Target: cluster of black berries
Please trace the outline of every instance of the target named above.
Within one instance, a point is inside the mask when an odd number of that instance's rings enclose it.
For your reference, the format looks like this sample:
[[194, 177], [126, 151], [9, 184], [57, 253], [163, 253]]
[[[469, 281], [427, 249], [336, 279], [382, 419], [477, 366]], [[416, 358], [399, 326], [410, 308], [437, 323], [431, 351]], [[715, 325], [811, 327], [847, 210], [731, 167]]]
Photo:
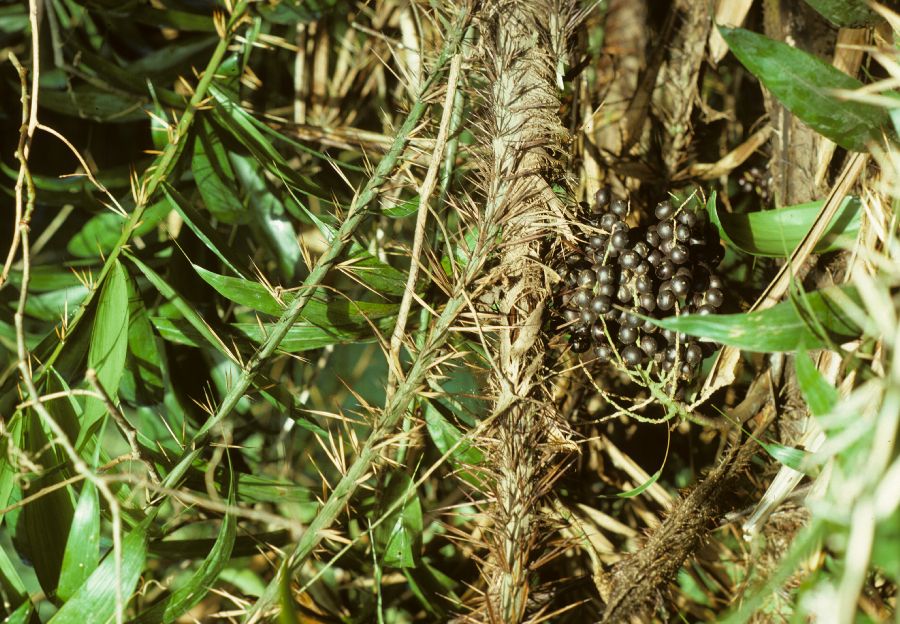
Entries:
[[674, 379], [692, 380], [695, 376], [701, 361], [715, 350], [715, 346], [672, 331], [658, 328], [644, 317], [660, 318], [677, 314], [708, 314], [716, 312], [723, 302], [722, 280], [713, 269], [722, 259], [723, 250], [705, 212], [695, 211], [686, 206], [677, 208], [669, 201], [659, 202], [654, 211], [657, 222], [647, 227], [629, 227], [625, 221], [629, 211], [627, 201], [612, 197], [608, 189], [602, 189], [596, 194], [594, 208], [581, 204], [589, 243], [567, 259], [565, 274], [567, 289], [563, 298], [563, 313], [573, 352], [585, 352], [593, 345], [598, 362], [619, 361], [629, 368], [653, 363], [653, 369], [669, 378], [674, 367]]

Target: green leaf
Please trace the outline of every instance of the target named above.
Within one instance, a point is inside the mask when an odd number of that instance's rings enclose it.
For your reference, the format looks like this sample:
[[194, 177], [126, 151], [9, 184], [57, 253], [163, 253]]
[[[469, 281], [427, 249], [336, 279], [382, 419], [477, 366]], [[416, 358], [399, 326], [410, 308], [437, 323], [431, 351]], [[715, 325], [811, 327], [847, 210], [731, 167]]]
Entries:
[[30, 604], [28, 597], [28, 591], [17, 570], [15, 565], [9, 556], [5, 548], [0, 548], [0, 590], [5, 601], [9, 602], [9, 607], [14, 609], [25, 604]]
[[58, 597], [64, 601], [68, 600], [96, 569], [99, 563], [100, 529], [100, 509], [98, 491], [92, 483], [86, 482], [83, 487], [75, 511], [65, 550], [57, 593]]
[[813, 415], [818, 417], [823, 416], [831, 412], [837, 403], [839, 398], [837, 390], [830, 384], [826, 380], [815, 366], [812, 360], [805, 351], [798, 351], [795, 356], [795, 370], [799, 387], [806, 401], [810, 411]]
[[694, 336], [710, 339], [718, 343], [753, 352], [781, 352], [794, 351], [801, 348], [824, 348], [860, 337], [861, 330], [842, 307], [849, 302], [860, 303], [855, 289], [848, 287], [833, 287], [802, 295], [800, 299], [782, 302], [768, 309], [745, 313], [717, 315], [688, 315], [649, 320], [658, 326]]
[[458, 476], [477, 487], [483, 486], [485, 481], [483, 475], [478, 471], [471, 471], [471, 467], [482, 465], [484, 458], [484, 454], [478, 447], [466, 440], [458, 442], [463, 438], [462, 432], [451, 423], [430, 400], [423, 400], [426, 426], [432, 441], [441, 454], [445, 454], [459, 442], [454, 451], [450, 455], [450, 460], [459, 471]]
[[[163, 623], [168, 624], [176, 620], [193, 607], [207, 594], [230, 559], [236, 536], [237, 528], [236, 514], [226, 513], [215, 542], [201, 565], [186, 583], [140, 616], [136, 621], [142, 623]], [[229, 485], [228, 506], [232, 508], [237, 504], [233, 471], [229, 468]]]
[[835, 89], [854, 90], [863, 87], [862, 83], [816, 57], [801, 50], [743, 29], [719, 27], [720, 32], [739, 61], [769, 89], [778, 100], [800, 119], [821, 134], [849, 150], [867, 151], [869, 143], [878, 140], [882, 128], [887, 123], [887, 113], [881, 108], [859, 102], [841, 101], [830, 92]]
[[39, 101], [42, 108], [68, 116], [106, 123], [120, 123], [145, 122], [147, 118], [146, 103], [145, 99], [88, 85], [83, 85], [63, 91], [42, 88]]
[[[285, 353], [296, 353], [320, 348], [331, 345], [375, 341], [371, 330], [338, 328], [324, 329], [305, 322], [297, 322], [289, 331], [278, 349]], [[203, 336], [191, 325], [181, 320], [161, 317], [152, 317], [151, 322], [164, 339], [178, 344], [199, 347], [204, 344]], [[262, 344], [274, 329], [275, 323], [265, 323], [262, 327], [257, 323], [233, 323], [228, 326], [238, 334], [258, 344]], [[375, 325], [384, 333], [391, 329], [395, 312], [389, 318], [376, 320]]]
[[232, 257], [230, 245], [222, 239], [209, 222], [209, 220], [203, 216], [182, 196], [171, 186], [164, 184], [162, 188], [172, 204], [184, 220], [187, 225], [204, 244], [211, 251], [230, 269], [237, 275], [244, 275], [243, 271], [238, 268], [243, 264]]
[[225, 223], [234, 224], [242, 224], [249, 221], [249, 213], [239, 199], [236, 179], [230, 163], [228, 153], [213, 127], [205, 117], [201, 117], [196, 127], [197, 135], [194, 145], [194, 151], [191, 167], [197, 187], [208, 210], [218, 219]]
[[617, 493], [615, 497], [624, 498], [632, 498], [638, 496], [655, 483], [661, 475], [663, 468], [663, 466], [648, 479], [643, 483], [635, 488], [624, 492]]
[[121, 594], [127, 603], [135, 589], [146, 560], [148, 531], [155, 514], [151, 514], [124, 537], [122, 544], [121, 577], [117, 579], [114, 552], [110, 550], [99, 566], [68, 602], [49, 620], [50, 624], [84, 624], [88, 613], [93, 624], [107, 624], [115, 620], [116, 596], [117, 580], [121, 582]]
[[384, 208], [381, 212], [386, 216], [396, 219], [407, 217], [417, 212], [420, 202], [420, 198], [418, 195], [412, 198], [402, 201], [396, 205]]
[[54, 291], [31, 295], [27, 299], [25, 310], [26, 315], [35, 319], [47, 321], [56, 321], [65, 316], [73, 314], [78, 308], [87, 296], [89, 292], [87, 287], [79, 283]]
[[128, 278], [129, 294], [129, 317], [128, 350], [126, 364], [120, 384], [120, 395], [129, 402], [135, 404], [151, 404], [161, 402], [165, 390], [163, 377], [161, 356], [145, 304], [133, 278], [129, 274]]
[[756, 440], [771, 457], [783, 465], [796, 471], [805, 473], [808, 472], [807, 461], [811, 454], [806, 451], [776, 443], [768, 443], [758, 439]]
[[30, 599], [27, 599], [22, 603], [4, 620], [4, 624], [31, 624], [34, 620], [33, 612], [34, 610], [34, 606]]
[[[88, 366], [96, 371], [98, 381], [110, 397], [115, 401], [127, 355], [129, 314], [127, 274], [120, 261], [116, 260], [113, 264], [102, 287], [92, 329], [90, 347], [88, 353]], [[86, 401], [79, 441], [79, 446], [93, 426], [106, 412], [105, 404], [100, 399], [89, 397]]]
[[292, 280], [301, 259], [301, 250], [293, 224], [282, 201], [269, 188], [255, 160], [231, 153], [230, 158], [236, 173], [246, 191], [253, 221], [260, 243], [268, 248], [274, 257], [278, 259], [281, 272], [287, 280]]
[[[25, 543], [18, 546], [33, 564], [35, 572], [42, 588], [49, 595], [53, 595], [56, 591], [66, 546], [66, 538], [69, 533], [73, 515], [73, 505], [67, 488], [60, 488], [47, 492], [24, 507], [18, 525], [24, 535]], [[25, 449], [32, 454], [33, 460], [44, 468], [44, 472], [29, 484], [28, 492], [38, 492], [57, 485], [66, 477], [59, 468], [61, 464], [54, 447], [49, 447], [49, 441], [37, 414], [29, 409], [24, 432]]]
[[[67, 244], [67, 251], [76, 257], [91, 258], [107, 255], [112, 251], [118, 241], [125, 221], [120, 215], [107, 211], [90, 218], [82, 227], [81, 230], [72, 237]], [[163, 200], [148, 207], [145, 211], [140, 224], [135, 231], [135, 236], [144, 236], [156, 229], [157, 225], [167, 216], [172, 209], [172, 204], [167, 200]]]
[[389, 296], [402, 296], [405, 290], [406, 277], [404, 273], [381, 261], [360, 245], [354, 241], [347, 255], [348, 259], [340, 265], [343, 271], [378, 293]]
[[[213, 329], [197, 311], [195, 307], [166, 282], [159, 274], [137, 257], [127, 254], [128, 259], [136, 266], [159, 292], [164, 297], [172, 304], [194, 330], [196, 336], [202, 337], [195, 347], [207, 343], [228, 357], [232, 357], [226, 345]], [[151, 320], [156, 326], [156, 319]]]
[[884, 20], [876, 13], [869, 9], [867, 0], [805, 0], [810, 6], [835, 25], [841, 27], [859, 28], [879, 23]]
[[222, 90], [213, 84], [209, 89], [215, 104], [213, 112], [214, 119], [234, 136], [236, 140], [249, 150], [255, 162], [264, 167], [277, 178], [290, 182], [292, 186], [303, 193], [315, 196], [329, 203], [330, 198], [322, 197], [323, 191], [313, 180], [296, 172], [262, 134], [253, 122], [252, 116]]
[[[791, 254], [811, 228], [825, 201], [818, 201], [777, 209], [742, 214], [717, 212], [714, 192], [707, 204], [711, 222], [718, 228], [721, 238], [735, 248], [752, 255], [770, 257], [786, 257]], [[847, 197], [842, 203], [815, 249], [815, 253], [822, 253], [838, 249], [857, 235], [860, 223], [860, 201], [856, 198]]]
[[[421, 506], [412, 479], [404, 472], [398, 471], [391, 474], [390, 481], [380, 499], [379, 515], [388, 514], [375, 531], [375, 540], [382, 557], [382, 563], [387, 566], [404, 568], [415, 567], [419, 554], [423, 524]], [[387, 511], [398, 502], [399, 506], [391, 512]]]
[[[329, 301], [329, 297], [325, 290], [318, 290], [304, 309], [301, 319], [324, 329], [335, 328], [342, 328], [364, 330], [368, 327], [367, 319], [372, 320], [386, 318], [394, 315], [399, 308], [396, 304], [350, 301], [340, 296]], [[256, 311], [279, 317], [297, 296], [292, 292], [281, 292], [281, 302], [273, 296], [263, 285], [258, 282], [216, 274], [194, 264], [195, 269], [202, 279], [228, 300]]]

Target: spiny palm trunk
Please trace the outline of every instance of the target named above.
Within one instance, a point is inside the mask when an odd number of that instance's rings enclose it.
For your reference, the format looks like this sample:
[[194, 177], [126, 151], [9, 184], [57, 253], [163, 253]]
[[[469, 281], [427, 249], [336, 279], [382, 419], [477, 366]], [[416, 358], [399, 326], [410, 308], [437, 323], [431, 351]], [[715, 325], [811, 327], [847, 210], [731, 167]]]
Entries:
[[491, 512], [494, 527], [489, 539], [491, 551], [486, 567], [488, 618], [494, 621], [519, 622], [525, 617], [530, 587], [529, 571], [533, 551], [539, 541], [537, 503], [545, 491], [548, 453], [542, 448], [551, 419], [539, 382], [546, 349], [541, 332], [550, 285], [541, 264], [556, 221], [551, 205], [557, 201], [544, 176], [558, 169], [553, 157], [561, 150], [565, 133], [557, 117], [559, 102], [555, 85], [556, 62], [551, 49], [562, 31], [558, 6], [551, 2], [497, 1], [487, 7], [483, 26], [488, 53], [489, 89], [488, 124], [490, 135], [485, 223], [501, 226], [502, 239], [496, 275], [496, 309], [499, 315], [492, 380], [498, 424], [487, 442], [497, 475]]

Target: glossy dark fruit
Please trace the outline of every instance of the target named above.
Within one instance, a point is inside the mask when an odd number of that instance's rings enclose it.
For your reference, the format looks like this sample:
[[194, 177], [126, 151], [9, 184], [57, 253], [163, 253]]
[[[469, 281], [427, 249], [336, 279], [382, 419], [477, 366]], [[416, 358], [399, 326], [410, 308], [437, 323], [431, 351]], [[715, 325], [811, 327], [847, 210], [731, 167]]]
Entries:
[[684, 275], [677, 275], [671, 279], [672, 285], [672, 290], [674, 294], [680, 297], [687, 295], [690, 290], [691, 284], [690, 278]]
[[597, 249], [601, 249], [605, 248], [608, 243], [609, 237], [604, 234], [597, 234], [590, 237], [589, 242], [592, 248]]
[[657, 231], [658, 235], [662, 241], [666, 241], [672, 239], [674, 235], [674, 224], [670, 219], [665, 221], [661, 221], [657, 226]]
[[640, 339], [639, 346], [644, 353], [651, 357], [658, 351], [658, 347], [656, 339], [653, 336], [645, 335]]
[[692, 366], [699, 364], [703, 358], [703, 353], [700, 345], [696, 343], [692, 343], [687, 348], [685, 352], [685, 361]]
[[653, 286], [653, 282], [648, 276], [644, 275], [640, 275], [635, 278], [634, 285], [637, 292], [643, 294], [651, 292]]
[[611, 198], [611, 195], [609, 187], [602, 187], [594, 194], [594, 209], [598, 212], [605, 209]]
[[626, 366], [633, 367], [640, 365], [644, 357], [643, 353], [639, 348], [634, 345], [629, 345], [621, 351], [622, 359]]
[[610, 361], [613, 356], [613, 352], [612, 348], [608, 345], [604, 344], [599, 345], [595, 346], [594, 351], [598, 361], [601, 363], [605, 363]]
[[663, 260], [656, 268], [655, 272], [657, 277], [661, 280], [667, 280], [671, 278], [675, 273], [675, 265], [669, 260]]
[[678, 222], [691, 228], [698, 220], [697, 213], [691, 210], [683, 210], [678, 214], [677, 219]]
[[656, 304], [659, 309], [663, 311], [669, 311], [674, 307], [676, 298], [672, 290], [661, 290], [657, 295], [656, 300]]
[[686, 263], [691, 258], [687, 248], [683, 245], [677, 244], [672, 247], [669, 256], [673, 263], [680, 265]]
[[628, 213], [628, 206], [626, 201], [619, 198], [613, 198], [610, 203], [609, 210], [616, 215], [624, 218]]
[[598, 295], [590, 302], [590, 309], [598, 315], [606, 314], [611, 308], [611, 301], [608, 296]]
[[634, 327], [626, 326], [622, 326], [619, 330], [617, 337], [621, 344], [632, 344], [637, 340], [639, 331]]
[[631, 312], [621, 312], [620, 321], [623, 327], [627, 327], [636, 328], [643, 323], [641, 318], [637, 315]]
[[593, 270], [589, 269], [584, 269], [579, 272], [577, 282], [579, 286], [584, 287], [590, 287], [595, 284], [597, 279], [596, 274]]
[[632, 269], [638, 265], [641, 260], [639, 255], [633, 250], [627, 250], [622, 253], [619, 258], [619, 262], [622, 267], [628, 269]]
[[582, 353], [588, 350], [590, 343], [588, 339], [579, 337], [573, 339], [570, 344], [573, 352], [578, 353]]
[[617, 271], [612, 266], [606, 265], [602, 265], [596, 271], [597, 279], [600, 284], [612, 284], [617, 278]]
[[665, 200], [658, 203], [654, 211], [654, 214], [657, 219], [661, 221], [671, 216], [674, 211], [672, 203], [668, 200]]
[[[714, 312], [724, 303], [724, 284], [713, 268], [721, 249], [717, 230], [710, 225], [705, 212], [675, 206], [667, 199], [654, 208], [655, 222], [645, 226], [630, 226], [624, 222], [630, 208], [627, 200], [613, 197], [607, 186], [593, 196], [593, 205], [587, 212], [583, 204], [575, 209], [584, 224], [582, 246], [569, 252], [565, 268], [559, 271], [567, 285], [560, 294], [562, 327], [569, 329], [571, 348], [578, 353], [593, 347], [597, 363], [611, 362], [628, 368], [648, 363], [652, 374], [663, 375], [668, 369], [666, 392], [683, 392], [685, 382], [694, 379], [703, 359], [713, 353], [717, 346], [656, 326], [654, 316], [660, 318], [674, 314], [706, 314]], [[677, 372], [677, 379], [671, 376], [671, 371]]]
[[717, 288], [711, 288], [706, 292], [705, 297], [706, 303], [714, 307], [718, 308], [723, 304], [724, 300], [724, 296], [721, 290]]
[[647, 243], [642, 241], [638, 241], [638, 242], [634, 244], [633, 249], [637, 254], [643, 258], [647, 257], [650, 251], [650, 247]]
[[573, 303], [577, 306], [581, 308], [587, 307], [590, 303], [593, 297], [590, 291], [586, 289], [579, 289], [573, 298]]

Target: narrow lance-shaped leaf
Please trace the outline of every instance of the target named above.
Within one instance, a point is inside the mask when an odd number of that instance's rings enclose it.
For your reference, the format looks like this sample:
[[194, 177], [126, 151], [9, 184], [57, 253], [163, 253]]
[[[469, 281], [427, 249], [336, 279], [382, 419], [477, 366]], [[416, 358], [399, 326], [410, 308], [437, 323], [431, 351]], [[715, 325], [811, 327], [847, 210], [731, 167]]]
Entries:
[[835, 25], [841, 27], [859, 28], [879, 23], [883, 20], [879, 15], [870, 9], [866, 0], [805, 0], [810, 6]]
[[[717, 228], [722, 239], [735, 248], [752, 255], [768, 257], [785, 257], [790, 255], [803, 239], [813, 224], [824, 202], [818, 201], [776, 209], [741, 214], [731, 213], [721, 213], [717, 210], [714, 192], [706, 205], [711, 221]], [[843, 202], [815, 248], [815, 253], [823, 253], [837, 249], [857, 235], [860, 222], [860, 201], [856, 198], [847, 197]]]
[[[67, 488], [50, 489], [23, 508], [18, 524], [17, 545], [32, 563], [41, 587], [48, 595], [53, 595], [56, 591], [66, 546], [66, 537], [69, 533], [73, 515], [73, 505]], [[44, 469], [45, 473], [30, 482], [28, 490], [36, 492], [55, 486], [64, 479], [56, 449], [50, 443], [37, 414], [28, 409], [24, 432], [25, 448]]]
[[197, 130], [191, 167], [197, 187], [208, 210], [218, 219], [226, 223], [234, 224], [246, 223], [249, 219], [249, 213], [240, 201], [236, 179], [225, 146], [208, 120], [203, 116], [196, 126]]
[[[415, 567], [419, 554], [423, 524], [421, 505], [412, 480], [405, 472], [399, 471], [392, 474], [380, 505], [381, 513], [389, 514], [375, 530], [375, 539], [380, 549], [383, 565], [395, 567]], [[392, 511], [387, 511], [395, 507]]]
[[829, 413], [838, 402], [838, 392], [823, 376], [816, 367], [812, 360], [806, 352], [801, 350], [795, 354], [795, 367], [798, 384], [811, 413], [816, 416], [823, 416]]
[[155, 514], [151, 513], [145, 520], [131, 530], [122, 540], [121, 577], [117, 578], [114, 551], [110, 550], [99, 566], [68, 602], [49, 620], [50, 624], [84, 624], [89, 613], [91, 623], [106, 624], [115, 620], [117, 585], [121, 588], [121, 595], [127, 603], [135, 589], [146, 560], [148, 531]]
[[777, 99], [801, 120], [821, 134], [849, 150], [866, 151], [869, 143], [877, 140], [882, 127], [886, 125], [887, 113], [881, 108], [858, 102], [839, 100], [831, 90], [855, 90], [864, 86], [859, 81], [820, 59], [801, 50], [744, 29], [719, 27], [721, 34], [739, 61], [768, 88]]
[[98, 493], [95, 484], [88, 482], [83, 486], [75, 511], [65, 550], [57, 593], [61, 600], [68, 600], [95, 570], [99, 562], [100, 532], [100, 509]]
[[[94, 320], [88, 356], [88, 366], [96, 371], [98, 381], [106, 392], [114, 401], [117, 395], [127, 354], [128, 336], [128, 292], [126, 271], [117, 259], [106, 278], [99, 298], [96, 315]], [[103, 401], [89, 396], [86, 400], [82, 426], [79, 436], [79, 445], [90, 434], [93, 426], [106, 412], [106, 407]]]
[[[236, 515], [232, 512], [227, 512], [224, 517], [218, 536], [207, 556], [197, 570], [186, 583], [138, 618], [137, 622], [142, 624], [159, 623], [168, 624], [175, 621], [182, 615], [198, 603], [209, 591], [223, 569], [230, 559], [236, 536], [237, 528]], [[228, 505], [233, 508], [236, 504], [234, 476], [229, 466], [229, 488]]]
[[856, 290], [850, 287], [835, 287], [812, 292], [801, 296], [797, 301], [791, 300], [782, 302], [768, 309], [745, 313], [713, 315], [688, 315], [649, 320], [658, 326], [675, 331], [712, 340], [722, 344], [753, 352], [785, 352], [805, 348], [824, 348], [860, 337], [861, 330], [842, 307], [848, 302], [859, 302]]

